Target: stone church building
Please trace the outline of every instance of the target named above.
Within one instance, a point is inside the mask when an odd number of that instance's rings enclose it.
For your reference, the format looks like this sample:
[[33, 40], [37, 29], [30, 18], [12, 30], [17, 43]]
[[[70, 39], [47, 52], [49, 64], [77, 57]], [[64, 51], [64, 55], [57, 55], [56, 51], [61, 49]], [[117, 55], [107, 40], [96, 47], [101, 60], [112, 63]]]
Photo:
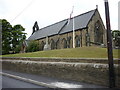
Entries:
[[[105, 27], [102, 20], [100, 15], [98, 9], [95, 9], [87, 12], [74, 17], [74, 23], [75, 43], [75, 47], [95, 46], [102, 45], [106, 45], [106, 32]], [[39, 42], [40, 48], [40, 50], [43, 50], [47, 42], [51, 50], [52, 49], [58, 49], [69, 48], [73, 48], [73, 18], [71, 18], [70, 21], [67, 19], [63, 20], [48, 26], [40, 29], [36, 21], [33, 27], [33, 32], [29, 38], [28, 37], [28, 41], [33, 40], [37, 40], [35, 41]]]

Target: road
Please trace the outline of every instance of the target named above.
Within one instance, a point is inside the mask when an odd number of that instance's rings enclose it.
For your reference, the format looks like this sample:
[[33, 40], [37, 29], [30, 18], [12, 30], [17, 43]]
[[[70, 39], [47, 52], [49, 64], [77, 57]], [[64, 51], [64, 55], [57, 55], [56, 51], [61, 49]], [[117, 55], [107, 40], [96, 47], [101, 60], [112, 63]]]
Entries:
[[15, 79], [5, 76], [2, 76], [2, 88], [46, 88], [41, 86], [40, 86], [26, 82]]
[[[5, 73], [21, 77], [30, 79], [36, 81], [43, 83], [44, 83], [53, 87], [54, 85], [54, 87], [63, 88], [107, 88], [105, 87], [96, 85], [83, 83], [82, 82], [78, 82], [66, 80], [63, 80], [54, 78], [41, 76], [24, 73], [16, 72], [11, 71], [3, 70], [3, 73]], [[39, 84], [35, 84], [30, 83], [20, 80], [12, 78], [5, 76], [3, 76], [2, 79], [2, 84], [3, 88], [44, 88], [47, 86], [42, 84], [40, 84], [42, 86], [37, 85]], [[46, 90], [50, 90], [52, 89], [48, 89]]]

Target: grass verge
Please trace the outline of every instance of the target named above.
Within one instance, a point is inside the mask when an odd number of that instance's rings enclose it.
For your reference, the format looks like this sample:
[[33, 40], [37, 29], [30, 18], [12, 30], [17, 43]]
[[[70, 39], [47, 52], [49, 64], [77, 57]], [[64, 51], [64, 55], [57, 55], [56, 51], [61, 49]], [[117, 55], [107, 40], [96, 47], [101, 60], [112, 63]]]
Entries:
[[[30, 53], [22, 53], [16, 54], [2, 55], [2, 57], [52, 57], [50, 58], [54, 57], [67, 58], [107, 58], [107, 48], [93, 47], [81, 47], [83, 48], [78, 48], [72, 49], [74, 48], [68, 49], [63, 49], [57, 50], [59, 49], [55, 50], [43, 51], [34, 52]], [[114, 49], [113, 52], [113, 56], [114, 58], [118, 58], [119, 54], [118, 56], [118, 53], [120, 50], [116, 49]]]

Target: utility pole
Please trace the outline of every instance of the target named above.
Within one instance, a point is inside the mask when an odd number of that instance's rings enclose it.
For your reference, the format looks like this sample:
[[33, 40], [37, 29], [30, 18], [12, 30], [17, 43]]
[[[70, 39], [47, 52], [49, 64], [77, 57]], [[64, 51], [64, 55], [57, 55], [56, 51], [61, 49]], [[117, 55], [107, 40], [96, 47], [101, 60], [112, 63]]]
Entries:
[[2, 19], [0, 22], [0, 55], [2, 55]]
[[105, 5], [105, 9], [106, 21], [107, 35], [107, 44], [108, 56], [108, 60], [109, 64], [108, 62], [109, 66], [109, 88], [115, 88], [115, 77], [114, 66], [113, 57], [112, 44], [112, 40], [111, 29], [110, 22], [109, 9], [109, 5], [108, 0], [104, 0]]

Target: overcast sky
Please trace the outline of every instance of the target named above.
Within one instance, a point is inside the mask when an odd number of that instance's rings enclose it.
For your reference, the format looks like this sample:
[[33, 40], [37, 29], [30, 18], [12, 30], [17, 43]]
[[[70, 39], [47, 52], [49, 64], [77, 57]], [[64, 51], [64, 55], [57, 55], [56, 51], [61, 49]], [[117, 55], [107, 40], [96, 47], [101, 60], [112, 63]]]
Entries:
[[[104, 4], [104, 0], [0, 0], [0, 18], [2, 19], [6, 19], [13, 25], [20, 24], [25, 28], [25, 32], [29, 35], [26, 36], [29, 37], [30, 36], [32, 32], [32, 28], [34, 24], [35, 21], [37, 21], [40, 29], [44, 27], [52, 24], [62, 20], [66, 19], [70, 17], [70, 14], [72, 10], [72, 6], [74, 5], [74, 11], [73, 16], [75, 16], [94, 9], [96, 8], [96, 5], [98, 5], [98, 9], [102, 18], [103, 21], [106, 26], [105, 19], [105, 13]], [[110, 10], [111, 26], [112, 30], [117, 30], [118, 28], [118, 3], [120, 0], [108, 0], [109, 2]]]

